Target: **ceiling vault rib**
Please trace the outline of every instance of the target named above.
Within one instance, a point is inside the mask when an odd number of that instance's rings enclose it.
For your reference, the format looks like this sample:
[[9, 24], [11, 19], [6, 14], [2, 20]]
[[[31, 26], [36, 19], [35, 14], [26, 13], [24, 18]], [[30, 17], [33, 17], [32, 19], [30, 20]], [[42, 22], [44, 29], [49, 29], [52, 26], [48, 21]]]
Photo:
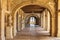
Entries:
[[37, 5], [28, 5], [21, 8], [25, 13], [30, 13], [34, 12], [35, 13], [39, 13], [43, 12], [45, 8]]

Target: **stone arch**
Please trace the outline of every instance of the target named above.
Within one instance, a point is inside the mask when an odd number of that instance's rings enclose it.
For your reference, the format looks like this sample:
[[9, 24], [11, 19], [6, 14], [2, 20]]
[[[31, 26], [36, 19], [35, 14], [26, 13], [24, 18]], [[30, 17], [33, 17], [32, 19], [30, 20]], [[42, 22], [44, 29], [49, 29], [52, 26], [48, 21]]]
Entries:
[[[16, 19], [17, 11], [19, 10], [17, 10], [14, 15], [14, 21], [13, 19], [14, 23], [13, 22], [14, 26], [14, 35], [15, 37], [17, 32], [16, 27]], [[24, 12], [20, 9], [19, 9], [22, 14]]]
[[[44, 3], [40, 3], [40, 1], [37, 1], [32, 4], [30, 0], [26, 1], [24, 1], [17, 5], [12, 9], [12, 13], [14, 14], [15, 12], [16, 11], [21, 8], [28, 5], [38, 5], [48, 9], [51, 13], [52, 14], [54, 14], [55, 13], [55, 9], [54, 4], [55, 6], [54, 2], [51, 6], [49, 3], [45, 4]], [[54, 15], [52, 15], [52, 16], [53, 16]]]
[[[54, 6], [55, 6], [55, 3], [53, 2], [53, 4], [49, 4], [49, 3], [47, 3], [45, 4], [45, 3], [43, 3], [42, 2], [40, 3], [40, 1], [33, 2], [33, 4], [31, 2], [30, 0], [22, 2], [20, 4], [17, 5], [13, 8], [11, 14], [14, 15], [16, 12], [18, 10], [23, 7], [27, 5], [38, 5], [48, 9], [50, 11], [51, 14], [50, 15], [51, 15], [51, 30], [52, 30], [51, 34], [52, 36], [57, 36], [55, 35], [56, 32], [54, 30], [55, 30], [55, 28], [56, 26], [54, 26], [55, 25], [55, 17], [57, 17], [55, 16], [55, 11], [56, 11]], [[54, 28], [53, 30], [52, 28]], [[53, 31], [54, 31], [54, 32]]]
[[26, 25], [30, 17], [36, 17], [39, 22], [39, 18], [41, 18], [37, 15], [33, 14], [28, 14], [30, 15], [26, 15], [25, 18], [25, 23]]

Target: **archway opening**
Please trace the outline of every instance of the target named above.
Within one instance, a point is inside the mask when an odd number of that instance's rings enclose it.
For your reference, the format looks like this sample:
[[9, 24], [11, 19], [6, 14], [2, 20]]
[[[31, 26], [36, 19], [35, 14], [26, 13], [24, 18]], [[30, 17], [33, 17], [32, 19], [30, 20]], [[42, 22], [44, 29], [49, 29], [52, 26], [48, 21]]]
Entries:
[[38, 18], [36, 14], [36, 16], [33, 15], [31, 16], [27, 15], [30, 16], [25, 19], [26, 24], [24, 25], [30, 26], [30, 24], [35, 25], [35, 26], [40, 25], [39, 20], [39, 16]]
[[[47, 33], [46, 35], [50, 35], [51, 30], [50, 32], [51, 28], [50, 24], [51, 26], [50, 20], [51, 22], [51, 15], [49, 14], [51, 14], [49, 10], [47, 8], [41, 7], [37, 5], [29, 5], [25, 6], [21, 8], [17, 11], [20, 11], [19, 15], [20, 13], [21, 17], [22, 18], [18, 18], [21, 19], [20, 24], [20, 29], [23, 29], [27, 27], [28, 24], [29, 28], [31, 25], [31, 27], [34, 26], [35, 28], [36, 24], [37, 26], [43, 28], [44, 32], [48, 32]], [[39, 32], [37, 33], [41, 33], [37, 30], [41, 30], [38, 28], [39, 29], [34, 28]], [[18, 21], [15, 22], [17, 23], [16, 27], [18, 27], [18, 22], [17, 24]], [[20, 9], [21, 10], [22, 8], [23, 13], [21, 13]], [[17, 18], [16, 16], [16, 20], [18, 20]], [[17, 15], [17, 14], [16, 13], [16, 15]], [[25, 25], [26, 25], [26, 26], [25, 27]]]
[[30, 26], [35, 26], [36, 22], [36, 21], [35, 17], [30, 17], [30, 21], [29, 22]]
[[[49, 30], [52, 30], [50, 26], [51, 26], [51, 22], [50, 24], [51, 18], [51, 13], [47, 8], [39, 6], [40, 5], [28, 5], [26, 6], [25, 6], [21, 8], [24, 12], [26, 15], [31, 15], [34, 16], [32, 15], [36, 15], [40, 18], [38, 20], [40, 21], [36, 21], [37, 25], [41, 27], [47, 32], [48, 32], [49, 36], [51, 31]], [[29, 18], [27, 21], [28, 21], [27, 24], [29, 24], [29, 20], [28, 22]], [[28, 17], [28, 16], [25, 18], [27, 19]], [[33, 19], [32, 17], [31, 20]], [[35, 24], [30, 24], [33, 25]], [[32, 23], [33, 23], [33, 22], [32, 21]]]

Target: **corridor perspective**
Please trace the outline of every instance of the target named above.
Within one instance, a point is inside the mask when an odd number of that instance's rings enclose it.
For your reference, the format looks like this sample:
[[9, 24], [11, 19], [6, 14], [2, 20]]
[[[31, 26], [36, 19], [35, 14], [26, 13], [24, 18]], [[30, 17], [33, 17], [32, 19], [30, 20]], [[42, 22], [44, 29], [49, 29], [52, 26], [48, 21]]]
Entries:
[[0, 40], [60, 40], [60, 0], [0, 0]]

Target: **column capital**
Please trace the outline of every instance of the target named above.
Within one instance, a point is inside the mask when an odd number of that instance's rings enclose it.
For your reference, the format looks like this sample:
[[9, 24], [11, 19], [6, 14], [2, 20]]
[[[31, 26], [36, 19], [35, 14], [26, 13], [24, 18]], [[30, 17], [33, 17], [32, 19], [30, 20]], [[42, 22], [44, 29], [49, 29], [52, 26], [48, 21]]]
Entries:
[[7, 9], [2, 9], [2, 11], [4, 11], [6, 13], [10, 14], [12, 12], [5, 10]]
[[52, 18], [56, 18], [56, 14], [52, 14]]

